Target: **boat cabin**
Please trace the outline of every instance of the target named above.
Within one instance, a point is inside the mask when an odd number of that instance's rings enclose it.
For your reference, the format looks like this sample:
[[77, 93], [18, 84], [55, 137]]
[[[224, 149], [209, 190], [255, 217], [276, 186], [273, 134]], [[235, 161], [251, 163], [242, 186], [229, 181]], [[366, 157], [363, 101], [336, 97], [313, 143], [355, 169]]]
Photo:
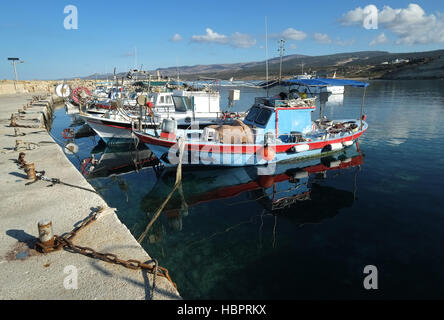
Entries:
[[312, 131], [312, 127], [311, 112], [315, 110], [314, 99], [283, 100], [272, 98], [256, 98], [255, 103], [248, 113], [243, 122], [254, 130], [257, 137], [264, 136], [270, 132], [278, 139], [284, 143], [294, 142], [290, 140], [309, 132]]
[[220, 94], [217, 92], [195, 91], [177, 90], [173, 92], [173, 99], [176, 111], [191, 111], [197, 113], [216, 113], [220, 112]]
[[[152, 102], [155, 108], [165, 109], [174, 108], [174, 105], [171, 92], [161, 92], [157, 93], [154, 93], [148, 98], [150, 102]], [[173, 110], [169, 110], [170, 112]], [[163, 110], [158, 110], [161, 111]]]
[[201, 91], [191, 91], [177, 90], [172, 92], [161, 92], [152, 94], [149, 99], [153, 103], [155, 108], [160, 112], [180, 112], [184, 113], [188, 112], [195, 113], [220, 113], [220, 104], [219, 106], [220, 97], [219, 93], [212, 93]]

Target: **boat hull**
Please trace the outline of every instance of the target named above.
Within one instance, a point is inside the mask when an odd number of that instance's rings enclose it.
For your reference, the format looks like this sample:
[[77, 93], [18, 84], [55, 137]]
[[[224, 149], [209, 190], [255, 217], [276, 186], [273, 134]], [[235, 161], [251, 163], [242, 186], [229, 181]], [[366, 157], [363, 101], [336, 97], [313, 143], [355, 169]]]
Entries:
[[137, 139], [135, 135], [133, 135], [130, 124], [116, 123], [109, 121], [102, 120], [84, 116], [80, 116], [99, 136], [105, 143], [124, 143], [133, 142]]
[[[365, 124], [362, 130], [346, 136], [311, 142], [303, 143], [309, 147], [300, 152], [294, 151], [299, 144], [281, 144], [269, 148], [268, 152], [264, 150], [263, 145], [226, 145], [202, 143], [185, 143], [184, 152], [182, 159], [182, 165], [189, 166], [211, 166], [234, 167], [266, 165], [297, 159], [303, 159], [313, 157], [322, 156], [330, 152], [334, 152], [342, 150], [353, 145], [356, 140], [367, 130], [367, 124]], [[179, 148], [176, 140], [171, 140], [140, 132], [134, 132], [141, 142], [145, 143], [165, 166], [176, 166], [178, 162], [177, 152]]]

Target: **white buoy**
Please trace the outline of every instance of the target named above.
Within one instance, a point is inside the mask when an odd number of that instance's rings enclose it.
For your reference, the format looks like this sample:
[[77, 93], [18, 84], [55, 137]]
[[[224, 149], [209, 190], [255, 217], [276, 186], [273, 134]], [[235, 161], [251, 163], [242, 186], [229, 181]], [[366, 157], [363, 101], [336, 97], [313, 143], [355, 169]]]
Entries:
[[343, 145], [346, 147], [350, 147], [349, 146], [353, 145], [354, 142], [352, 141], [345, 141], [344, 143], [343, 141]]
[[308, 144], [301, 144], [303, 145], [298, 145], [294, 146], [295, 153], [296, 152], [301, 152], [308, 151], [310, 148]]
[[78, 145], [77, 145], [73, 143], [68, 143], [64, 148], [64, 152], [67, 154], [76, 154], [79, 150], [79, 149]]
[[333, 143], [329, 146], [331, 146], [331, 151], [339, 150], [343, 148], [343, 147], [342, 143]]

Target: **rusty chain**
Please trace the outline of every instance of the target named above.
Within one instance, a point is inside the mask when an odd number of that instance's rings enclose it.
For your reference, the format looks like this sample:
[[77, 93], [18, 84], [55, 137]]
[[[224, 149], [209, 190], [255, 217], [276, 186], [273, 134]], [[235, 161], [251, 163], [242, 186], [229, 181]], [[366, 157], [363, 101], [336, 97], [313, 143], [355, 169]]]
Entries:
[[[98, 216], [105, 208], [101, 207], [98, 211], [92, 214], [71, 231], [61, 236], [55, 235], [52, 240], [44, 243], [38, 241], [35, 245], [35, 249], [44, 253], [49, 253], [63, 249], [107, 262], [123, 266], [130, 269], [137, 270], [145, 270], [153, 274], [153, 283], [151, 295], [152, 297], [154, 290], [157, 276], [164, 277], [177, 289], [177, 285], [172, 280], [167, 269], [158, 265], [157, 261], [155, 259], [150, 263], [144, 263], [138, 260], [131, 259], [127, 260], [119, 259], [116, 255], [109, 253], [100, 253], [91, 248], [79, 246], [72, 243], [73, 240], [77, 233], [89, 225], [98, 218]], [[21, 152], [18, 159], [16, 162], [23, 168], [26, 164], [25, 157], [25, 153]], [[62, 183], [57, 179], [53, 179], [49, 180], [44, 178], [44, 171], [40, 172], [40, 178], [35, 179], [33, 182], [40, 180], [49, 181], [53, 183]], [[90, 191], [92, 190], [86, 189], [84, 189]]]
[[150, 263], [144, 263], [138, 260], [131, 259], [127, 260], [119, 259], [115, 254], [107, 253], [101, 253], [94, 250], [94, 249], [73, 244], [72, 240], [76, 237], [77, 233], [89, 225], [94, 221], [97, 220], [98, 214], [103, 210], [103, 206], [99, 211], [95, 212], [82, 222], [70, 232], [66, 233], [61, 236], [55, 235], [53, 240], [46, 243], [37, 242], [34, 248], [44, 253], [49, 253], [63, 249], [89, 257], [110, 263], [120, 265], [133, 270], [145, 270], [153, 274], [153, 286], [151, 295], [153, 295], [156, 279], [157, 276], [164, 277], [177, 289], [176, 285], [172, 280], [167, 269], [158, 265], [156, 260]]

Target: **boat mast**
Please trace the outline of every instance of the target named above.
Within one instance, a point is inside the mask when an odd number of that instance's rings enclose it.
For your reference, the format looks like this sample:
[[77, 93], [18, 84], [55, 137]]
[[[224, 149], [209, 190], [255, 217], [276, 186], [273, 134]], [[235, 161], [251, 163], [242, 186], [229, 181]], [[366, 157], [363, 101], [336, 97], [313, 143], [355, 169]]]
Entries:
[[265, 16], [265, 42], [266, 60], [266, 74], [267, 92], [267, 97], [269, 96], [268, 75], [268, 31], [267, 20], [267, 16]]
[[366, 87], [365, 85], [362, 99], [361, 109], [360, 124], [360, 130], [362, 130], [363, 126], [363, 113], [365, 98], [366, 91]]
[[280, 55], [280, 61], [279, 78], [279, 82], [281, 82], [282, 78], [282, 65], [283, 55], [285, 51], [285, 50], [284, 46], [286, 41], [284, 39], [280, 39], [278, 42], [279, 47], [278, 50], [278, 51]]

